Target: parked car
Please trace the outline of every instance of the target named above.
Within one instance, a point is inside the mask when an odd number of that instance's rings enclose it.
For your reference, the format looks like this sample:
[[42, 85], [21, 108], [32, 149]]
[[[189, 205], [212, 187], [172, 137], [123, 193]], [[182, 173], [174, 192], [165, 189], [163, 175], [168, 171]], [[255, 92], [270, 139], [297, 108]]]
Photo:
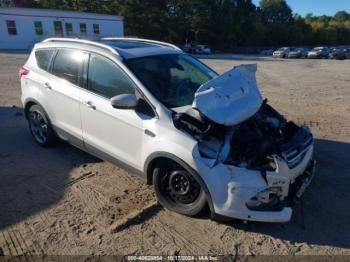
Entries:
[[308, 53], [308, 58], [328, 58], [330, 51], [328, 47], [316, 47], [314, 48], [310, 51]]
[[189, 53], [191, 52], [191, 46], [192, 48], [191, 44], [185, 44], [181, 46], [180, 47], [184, 52]]
[[45, 147], [52, 146], [60, 138], [104, 160], [116, 163], [138, 175], [148, 184], [153, 184], [157, 198], [165, 208], [190, 216], [198, 214], [208, 205], [213, 218], [220, 216], [266, 222], [284, 222], [290, 220], [292, 212], [291, 205], [298, 201], [313, 177], [315, 164], [313, 157], [314, 139], [309, 130], [287, 120], [263, 100], [256, 82], [256, 65], [244, 65], [236, 67], [221, 75], [217, 75], [214, 71], [196, 59], [186, 54], [179, 48], [168, 43], [136, 38], [105, 38], [100, 42], [75, 39], [52, 38], [36, 44], [24, 66], [20, 70], [22, 94], [21, 98], [32, 136], [39, 145]]
[[195, 45], [194, 49], [194, 53], [197, 54], [211, 54], [211, 50], [208, 46], [199, 44], [197, 45]]
[[329, 58], [331, 59], [335, 59], [344, 60], [346, 57], [346, 49], [338, 47], [332, 47], [334, 48], [330, 48]]
[[350, 48], [345, 48], [344, 51], [345, 55], [345, 59], [350, 59]]
[[307, 58], [308, 53], [309, 49], [307, 48], [296, 48], [296, 49], [289, 52], [288, 54], [288, 58]]
[[260, 53], [260, 55], [269, 56], [273, 55], [273, 50], [271, 49], [266, 49], [261, 51], [260, 51], [259, 55]]
[[287, 58], [289, 53], [290, 52], [295, 50], [295, 48], [291, 47], [283, 47], [273, 52], [273, 57], [282, 58]]

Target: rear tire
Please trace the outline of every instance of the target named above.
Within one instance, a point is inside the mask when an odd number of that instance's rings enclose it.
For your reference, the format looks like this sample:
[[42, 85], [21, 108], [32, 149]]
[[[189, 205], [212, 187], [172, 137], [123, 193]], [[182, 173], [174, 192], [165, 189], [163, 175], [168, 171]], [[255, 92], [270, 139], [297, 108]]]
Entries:
[[34, 139], [40, 146], [45, 147], [49, 147], [54, 145], [57, 141], [57, 137], [52, 127], [51, 123], [44, 110], [41, 106], [37, 105], [32, 105], [29, 109], [27, 114], [29, 127], [31, 133]]
[[205, 193], [200, 184], [192, 174], [180, 165], [172, 161], [167, 161], [156, 166], [153, 171], [153, 183], [156, 195], [161, 205], [167, 209], [188, 216], [194, 216], [200, 213], [207, 205], [207, 201]]

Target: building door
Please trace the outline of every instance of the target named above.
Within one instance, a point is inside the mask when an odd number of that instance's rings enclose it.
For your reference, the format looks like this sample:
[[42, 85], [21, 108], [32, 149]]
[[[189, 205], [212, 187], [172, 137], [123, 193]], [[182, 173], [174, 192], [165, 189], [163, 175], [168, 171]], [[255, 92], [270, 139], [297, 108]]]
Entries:
[[65, 25], [66, 33], [65, 31], [66, 36], [72, 36], [73, 34], [73, 27], [72, 23], [69, 22], [68, 24], [66, 21]]
[[55, 36], [62, 37], [64, 36], [63, 32], [63, 28], [62, 23], [61, 21], [54, 21], [54, 28]]

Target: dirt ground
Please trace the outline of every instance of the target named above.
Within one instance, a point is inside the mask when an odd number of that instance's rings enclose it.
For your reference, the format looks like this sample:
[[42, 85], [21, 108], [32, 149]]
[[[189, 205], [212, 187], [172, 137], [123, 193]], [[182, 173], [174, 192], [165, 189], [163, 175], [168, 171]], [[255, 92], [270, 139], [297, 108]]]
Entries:
[[144, 185], [136, 177], [113, 165], [95, 158], [63, 142], [51, 149], [43, 149], [36, 145], [30, 135], [21, 109], [18, 70], [25, 61], [27, 54], [2, 54], [0, 56], [0, 254], [9, 255], [25, 254], [28, 258], [37, 254], [77, 255], [130, 254], [146, 255], [167, 254], [194, 255], [213, 254], [255, 255], [266, 254], [350, 254], [350, 65], [350, 61], [316, 60], [274, 60], [269, 58], [234, 56], [227, 56], [220, 59], [204, 59], [203, 61], [219, 72], [223, 72], [235, 65], [246, 63], [258, 63], [257, 80], [264, 96], [268, 98], [271, 104], [290, 119], [309, 125], [317, 139], [315, 155], [318, 165], [315, 179], [305, 194], [302, 204], [295, 208], [291, 222], [285, 224], [245, 223], [238, 221], [220, 223], [212, 221], [205, 215], [198, 218], [190, 218], [165, 210], [157, 204], [152, 187]]

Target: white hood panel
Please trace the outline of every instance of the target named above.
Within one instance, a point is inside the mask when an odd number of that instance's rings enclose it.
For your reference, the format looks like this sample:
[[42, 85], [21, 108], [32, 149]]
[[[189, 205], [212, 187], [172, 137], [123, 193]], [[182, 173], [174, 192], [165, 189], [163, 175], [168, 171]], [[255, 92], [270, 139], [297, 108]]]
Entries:
[[252, 116], [258, 111], [262, 104], [262, 97], [256, 83], [256, 76], [257, 64], [250, 64], [238, 66], [211, 80], [200, 86], [198, 90], [196, 91], [194, 101], [192, 106], [200, 111], [204, 115], [214, 122], [227, 126], [230, 126], [238, 124]]

